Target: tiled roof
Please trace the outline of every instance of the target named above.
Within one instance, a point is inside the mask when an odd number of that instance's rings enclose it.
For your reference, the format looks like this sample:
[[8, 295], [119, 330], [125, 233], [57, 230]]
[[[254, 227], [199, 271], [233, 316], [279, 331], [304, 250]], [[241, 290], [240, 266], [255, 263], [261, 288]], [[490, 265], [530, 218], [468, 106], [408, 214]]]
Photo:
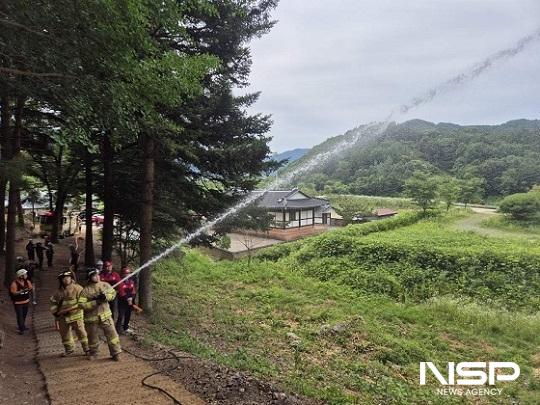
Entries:
[[297, 188], [292, 190], [271, 190], [263, 192], [261, 191], [255, 191], [251, 192], [260, 194], [258, 201], [258, 206], [270, 209], [279, 209], [294, 208], [294, 209], [323, 207], [329, 205], [329, 201], [322, 199], [309, 197], [298, 199], [290, 199], [288, 198], [297, 193]]
[[381, 216], [386, 216], [393, 215], [397, 214], [397, 211], [390, 209], [386, 208], [382, 208], [375, 211], [375, 215], [380, 217]]

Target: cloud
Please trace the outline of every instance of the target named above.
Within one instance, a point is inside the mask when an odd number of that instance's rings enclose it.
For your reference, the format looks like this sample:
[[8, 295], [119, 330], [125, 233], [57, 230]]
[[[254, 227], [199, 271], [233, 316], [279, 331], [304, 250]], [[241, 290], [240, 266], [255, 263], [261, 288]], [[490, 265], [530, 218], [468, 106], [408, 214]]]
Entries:
[[[331, 136], [337, 135], [362, 123], [384, 118], [391, 110], [469, 67], [498, 50], [510, 47], [520, 38], [540, 28], [540, 3], [536, 0], [433, 0], [401, 2], [386, 0], [311, 0], [282, 0], [273, 16], [280, 21], [270, 33], [252, 43], [253, 66], [250, 91], [262, 91], [261, 98], [252, 111], [273, 115], [272, 149], [279, 151], [291, 148], [311, 146]], [[536, 44], [511, 60], [496, 66], [475, 81], [411, 112], [409, 118], [461, 123], [497, 123], [516, 118], [538, 118], [540, 83], [540, 46]]]

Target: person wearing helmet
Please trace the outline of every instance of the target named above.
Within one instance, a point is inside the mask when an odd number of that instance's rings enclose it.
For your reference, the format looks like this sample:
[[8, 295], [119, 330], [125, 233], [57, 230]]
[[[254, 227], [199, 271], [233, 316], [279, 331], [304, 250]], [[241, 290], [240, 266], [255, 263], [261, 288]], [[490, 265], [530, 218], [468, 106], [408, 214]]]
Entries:
[[99, 270], [100, 274], [103, 270], [103, 266], [104, 264], [102, 260], [98, 260], [96, 263], [96, 268]]
[[[112, 286], [116, 284], [121, 280], [120, 276], [117, 272], [113, 271], [113, 266], [111, 261], [105, 261], [103, 264], [103, 271], [99, 273], [100, 280], [107, 283]], [[112, 312], [113, 319], [117, 319], [118, 315], [117, 296], [110, 302], [110, 308]], [[117, 291], [118, 287], [115, 287], [116, 291]]]
[[[136, 285], [133, 278], [129, 278], [129, 279], [122, 281], [118, 288], [118, 317], [116, 323], [116, 328], [119, 334], [123, 334], [129, 331], [129, 324], [136, 294]], [[121, 275], [122, 279], [132, 273], [128, 266], [124, 266], [121, 271]]]
[[58, 275], [59, 285], [59, 289], [50, 299], [50, 310], [57, 320], [58, 328], [65, 351], [62, 356], [68, 356], [74, 353], [75, 346], [72, 335], [72, 330], [75, 332], [85, 354], [89, 355], [88, 337], [85, 328], [83, 311], [79, 306], [87, 301], [81, 294], [83, 289], [80, 285], [76, 283], [74, 275], [71, 271], [63, 271]]
[[9, 289], [10, 295], [14, 305], [18, 328], [18, 332], [20, 335], [24, 334], [24, 331], [28, 329], [25, 325], [30, 298], [33, 288], [31, 281], [27, 279], [27, 269], [19, 269], [16, 273], [16, 279], [11, 284]]
[[100, 340], [99, 337], [99, 329], [102, 329], [107, 340], [110, 355], [113, 360], [119, 361], [121, 351], [120, 340], [115, 328], [109, 304], [116, 296], [116, 291], [107, 283], [100, 280], [100, 271], [94, 268], [89, 270], [88, 275], [88, 285], [82, 290], [82, 295], [87, 301], [79, 305], [84, 311], [84, 320], [89, 339], [89, 360], [95, 359], [98, 353]]

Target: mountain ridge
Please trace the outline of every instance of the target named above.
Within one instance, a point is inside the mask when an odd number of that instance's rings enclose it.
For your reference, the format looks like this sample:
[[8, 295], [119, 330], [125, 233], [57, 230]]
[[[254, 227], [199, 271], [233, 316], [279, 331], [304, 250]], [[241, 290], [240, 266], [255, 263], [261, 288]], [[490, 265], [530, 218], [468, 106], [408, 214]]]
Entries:
[[[535, 168], [540, 160], [540, 120], [517, 119], [494, 125], [461, 125], [445, 122], [434, 123], [416, 118], [400, 123], [391, 122], [385, 131], [373, 140], [353, 146], [325, 164], [300, 178], [295, 179], [298, 184], [306, 184], [321, 192], [325, 185], [339, 184], [341, 189], [352, 193], [395, 196], [402, 193], [405, 180], [418, 170], [426, 171], [434, 175], [452, 176], [460, 178], [475, 177], [482, 179], [485, 185], [484, 196], [500, 196], [516, 192], [527, 191], [533, 184], [540, 184], [540, 168]], [[344, 139], [355, 136], [364, 126], [359, 126], [340, 135], [331, 137], [313, 147], [299, 159], [287, 165], [280, 170], [291, 170], [321, 153], [331, 150]]]

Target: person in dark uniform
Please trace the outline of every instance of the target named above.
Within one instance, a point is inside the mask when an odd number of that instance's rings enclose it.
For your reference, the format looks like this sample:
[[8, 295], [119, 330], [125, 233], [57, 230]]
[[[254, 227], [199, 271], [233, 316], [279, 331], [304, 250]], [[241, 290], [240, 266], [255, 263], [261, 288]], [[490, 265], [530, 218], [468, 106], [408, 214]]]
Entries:
[[41, 271], [43, 269], [44, 253], [46, 249], [42, 244], [41, 242], [37, 242], [35, 246], [35, 250], [38, 261], [38, 266]]
[[35, 259], [35, 247], [33, 241], [30, 239], [27, 244], [25, 248], [27, 253], [28, 259], [30, 261], [34, 261]]
[[48, 240], [46, 243], [45, 248], [46, 248], [45, 252], [47, 259], [47, 263], [48, 267], [52, 267], [53, 265], [54, 248], [52, 242]]
[[70, 254], [70, 258], [69, 261], [70, 267], [72, 266], [73, 271], [77, 271], [78, 269], [79, 255], [79, 253], [76, 246], [74, 245], [69, 245]]
[[[134, 280], [131, 278], [120, 283], [118, 287], [118, 317], [116, 323], [116, 329], [119, 334], [124, 334], [130, 332], [129, 325], [130, 320], [136, 294], [137, 288]], [[121, 277], [124, 278], [131, 274], [130, 267], [124, 266], [121, 271]]]

